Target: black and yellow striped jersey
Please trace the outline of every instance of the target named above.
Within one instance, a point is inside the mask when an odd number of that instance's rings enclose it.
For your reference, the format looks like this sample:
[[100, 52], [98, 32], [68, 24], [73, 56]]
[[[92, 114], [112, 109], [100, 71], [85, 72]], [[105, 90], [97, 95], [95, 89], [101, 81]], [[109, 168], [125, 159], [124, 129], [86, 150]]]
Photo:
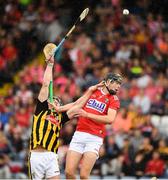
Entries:
[[53, 112], [48, 108], [48, 104], [47, 100], [43, 102], [41, 102], [38, 100], [37, 99], [37, 104], [33, 118], [32, 130], [30, 140], [30, 150], [34, 149], [39, 145], [40, 145], [47, 150], [50, 151], [57, 153], [58, 148], [59, 144], [59, 139], [60, 131], [62, 127], [69, 119], [66, 113], [67, 112], [59, 113]]

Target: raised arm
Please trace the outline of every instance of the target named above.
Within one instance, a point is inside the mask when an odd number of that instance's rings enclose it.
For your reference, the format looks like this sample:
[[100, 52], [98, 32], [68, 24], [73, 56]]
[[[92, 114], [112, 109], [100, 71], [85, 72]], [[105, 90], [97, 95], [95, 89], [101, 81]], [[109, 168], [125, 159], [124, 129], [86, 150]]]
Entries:
[[69, 103], [65, 105], [59, 106], [54, 105], [56, 104], [51, 104], [53, 107], [58, 113], [67, 111], [68, 110], [74, 105], [74, 102], [70, 103]]
[[98, 88], [103, 86], [105, 84], [103, 82], [99, 82], [101, 83], [92, 86], [88, 88], [88, 89], [83, 96], [79, 98], [79, 99], [75, 101], [74, 105], [76, 105], [80, 108], [81, 108], [85, 105], [87, 101], [94, 91], [98, 89]]
[[92, 93], [92, 92], [88, 90], [84, 95], [74, 102], [66, 104], [67, 105], [57, 106], [54, 104], [52, 104], [52, 105], [57, 112], [62, 112], [67, 111], [73, 107], [74, 106], [78, 106], [82, 107], [86, 102]]
[[77, 107], [80, 108], [78, 107], [83, 107], [86, 102], [90, 96], [90, 95], [94, 92], [88, 89], [86, 93], [84, 95], [74, 102], [66, 104], [67, 105], [60, 106], [56, 106], [53, 102], [52, 104], [50, 103], [57, 112], [62, 112], [70, 110], [70, 109], [72, 110], [74, 110], [70, 108], [73, 108], [75, 105], [76, 109]]
[[96, 89], [104, 85], [103, 82], [100, 83], [93, 86], [89, 87], [85, 94], [77, 100], [74, 104], [67, 112], [67, 114], [70, 119], [74, 117], [77, 111], [83, 107], [85, 105], [89, 98]]
[[[93, 92], [99, 87], [103, 86], [103, 82], [100, 83], [95, 85], [88, 88], [88, 89], [85, 93], [84, 95], [74, 102], [61, 106], [57, 106], [53, 104], [52, 105], [55, 109], [57, 112], [62, 112], [67, 111], [71, 109], [71, 110], [71, 112], [75, 110], [77, 108], [82, 108], [85, 104]], [[72, 109], [70, 108], [74, 108]]]
[[52, 58], [47, 62], [47, 66], [44, 73], [43, 81], [41, 89], [38, 97], [39, 101], [43, 102], [44, 101], [48, 99], [49, 92], [49, 88], [50, 80], [52, 80], [52, 73], [54, 62], [54, 57], [50, 57]]

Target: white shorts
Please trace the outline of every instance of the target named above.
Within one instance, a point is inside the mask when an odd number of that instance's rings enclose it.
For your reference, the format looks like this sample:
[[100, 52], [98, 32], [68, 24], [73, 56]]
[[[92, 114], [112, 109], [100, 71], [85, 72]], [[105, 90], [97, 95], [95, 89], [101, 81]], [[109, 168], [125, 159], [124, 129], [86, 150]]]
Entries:
[[56, 153], [50, 152], [31, 152], [30, 157], [30, 172], [33, 180], [34, 179], [43, 179], [52, 177], [56, 176], [61, 174], [60, 173], [58, 161], [58, 155]]
[[96, 154], [99, 158], [99, 150], [101, 146], [103, 143], [103, 138], [99, 137], [98, 136], [83, 132], [77, 131], [76, 131], [73, 136], [70, 144], [69, 150], [72, 150], [78, 152], [82, 154], [86, 152], [92, 152], [96, 153]]

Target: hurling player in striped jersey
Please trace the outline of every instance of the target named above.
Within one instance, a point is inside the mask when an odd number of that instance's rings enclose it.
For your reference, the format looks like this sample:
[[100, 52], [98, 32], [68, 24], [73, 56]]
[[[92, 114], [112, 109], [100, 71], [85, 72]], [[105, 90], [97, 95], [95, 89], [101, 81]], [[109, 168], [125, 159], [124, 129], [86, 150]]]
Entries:
[[[42, 85], [39, 93], [35, 110], [33, 117], [31, 137], [30, 138], [30, 144], [29, 163], [29, 173], [32, 179], [60, 179], [60, 172], [58, 160], [58, 154], [57, 154], [59, 146], [59, 138], [62, 127], [66, 122], [70, 120], [69, 116], [66, 111], [73, 105], [79, 108], [83, 108], [82, 107], [86, 101], [90, 96], [98, 87], [103, 85], [101, 83], [97, 85], [90, 87], [86, 93], [75, 102], [66, 105], [61, 107], [61, 99], [56, 96], [53, 97], [53, 105], [49, 101], [49, 85], [53, 75], [52, 70], [53, 72], [54, 60], [54, 56], [50, 56], [46, 59], [47, 65], [44, 74]], [[56, 106], [61, 108], [64, 107], [64, 112], [58, 112], [51, 107]], [[72, 119], [74, 113], [71, 110], [70, 115]]]

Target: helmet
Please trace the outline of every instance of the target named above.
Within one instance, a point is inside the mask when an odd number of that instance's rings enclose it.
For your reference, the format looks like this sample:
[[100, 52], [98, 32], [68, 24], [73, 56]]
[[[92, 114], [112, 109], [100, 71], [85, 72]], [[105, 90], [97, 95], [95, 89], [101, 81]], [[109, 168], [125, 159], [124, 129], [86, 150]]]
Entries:
[[112, 82], [116, 82], [120, 84], [122, 84], [123, 78], [120, 74], [114, 73], [108, 73], [104, 79], [104, 81], [110, 80]]
[[109, 88], [107, 84], [105, 83], [109, 80], [111, 80], [109, 81], [113, 83], [114, 82], [115, 82], [119, 84], [122, 84], [122, 79], [123, 79], [121, 75], [119, 74], [114, 73], [110, 73], [108, 74], [107, 74], [104, 80], [106, 88], [111, 95], [115, 95], [117, 93], [116, 90], [110, 89]]

